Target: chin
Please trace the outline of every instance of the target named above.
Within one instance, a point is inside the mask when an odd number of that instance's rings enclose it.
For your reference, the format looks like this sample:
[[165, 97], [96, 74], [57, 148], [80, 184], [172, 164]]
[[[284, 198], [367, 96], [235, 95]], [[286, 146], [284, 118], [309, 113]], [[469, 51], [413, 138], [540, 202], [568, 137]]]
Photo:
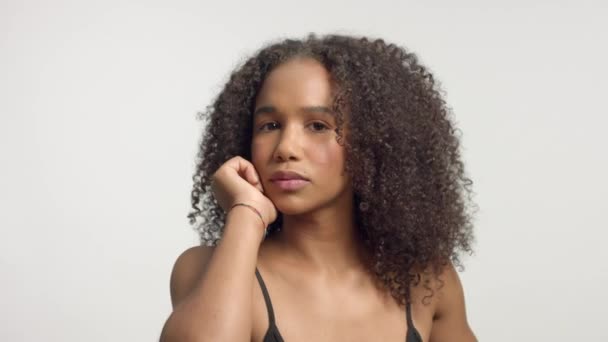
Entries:
[[311, 211], [315, 206], [310, 201], [297, 196], [291, 196], [288, 194], [274, 194], [269, 197], [275, 206], [278, 211], [285, 215], [297, 215], [305, 213]]
[[306, 212], [306, 205], [300, 200], [289, 199], [284, 196], [274, 196], [271, 200], [275, 206], [278, 211], [285, 215], [297, 215]]
[[277, 210], [284, 215], [292, 216], [306, 214], [332, 205], [333, 201], [331, 199], [309, 198], [305, 198], [294, 196], [287, 196], [281, 194], [273, 197], [271, 199]]

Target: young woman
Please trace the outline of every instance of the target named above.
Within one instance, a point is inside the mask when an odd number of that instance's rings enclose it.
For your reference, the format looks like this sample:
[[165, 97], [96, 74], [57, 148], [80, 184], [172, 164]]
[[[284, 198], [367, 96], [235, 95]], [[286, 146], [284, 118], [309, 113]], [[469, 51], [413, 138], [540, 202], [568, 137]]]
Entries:
[[188, 249], [176, 261], [171, 278], [171, 297], [174, 310], [162, 330], [161, 341], [254, 341], [258, 342], [345, 341], [469, 342], [477, 340], [467, 322], [463, 292], [455, 266], [460, 266], [459, 253], [471, 251], [470, 181], [465, 174], [454, 124], [431, 74], [417, 60], [416, 55], [385, 41], [334, 35], [321, 37], [310, 35], [302, 40], [286, 40], [264, 47], [235, 71], [213, 104], [203, 116], [207, 120], [192, 192], [193, 212], [188, 216], [201, 234], [202, 245]]

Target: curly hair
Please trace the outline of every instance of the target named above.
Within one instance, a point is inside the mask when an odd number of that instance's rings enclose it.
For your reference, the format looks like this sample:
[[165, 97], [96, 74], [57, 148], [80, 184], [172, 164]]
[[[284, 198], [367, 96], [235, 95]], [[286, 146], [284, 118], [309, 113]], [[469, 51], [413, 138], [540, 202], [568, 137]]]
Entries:
[[[192, 210], [187, 217], [200, 235], [202, 245], [216, 245], [221, 236], [226, 215], [212, 196], [211, 183], [214, 172], [227, 160], [238, 154], [251, 161], [252, 117], [256, 96], [269, 72], [282, 63], [297, 57], [313, 58], [327, 69], [332, 79], [333, 105], [338, 124], [337, 138], [344, 147], [346, 155], [346, 170], [352, 177], [356, 224], [363, 245], [371, 260], [366, 261], [376, 281], [387, 289], [400, 305], [411, 301], [410, 285], [416, 286], [422, 281], [428, 293], [423, 299], [429, 300], [435, 291], [429, 286], [431, 274], [437, 279], [443, 268], [451, 262], [463, 269], [459, 255], [463, 252], [472, 253], [472, 182], [466, 175], [460, 153], [460, 132], [452, 121], [452, 114], [442, 97], [442, 92], [430, 72], [418, 62], [418, 57], [405, 49], [380, 39], [339, 35], [318, 36], [310, 34], [302, 40], [286, 39], [268, 44], [232, 72], [228, 81], [211, 106], [198, 115], [206, 127], [201, 141], [191, 197]], [[268, 228], [269, 235], [278, 231], [282, 223], [281, 213]], [[348, 136], [342, 136], [346, 113], [348, 113]]]

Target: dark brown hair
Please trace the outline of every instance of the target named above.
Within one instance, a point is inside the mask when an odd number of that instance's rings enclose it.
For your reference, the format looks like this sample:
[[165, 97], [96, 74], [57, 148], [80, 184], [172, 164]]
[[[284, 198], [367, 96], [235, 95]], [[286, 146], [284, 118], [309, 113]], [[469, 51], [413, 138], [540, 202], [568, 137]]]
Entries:
[[[301, 40], [287, 39], [265, 46], [235, 70], [212, 105], [199, 115], [206, 126], [200, 145], [191, 199], [193, 211], [187, 216], [200, 234], [202, 244], [215, 245], [221, 236], [225, 214], [213, 197], [211, 190], [211, 177], [222, 164], [233, 156], [240, 155], [250, 160], [252, 116], [256, 96], [269, 72], [282, 63], [296, 57], [310, 57], [323, 64], [332, 77], [334, 85], [333, 109], [338, 119], [338, 139], [346, 147], [346, 170], [352, 177], [357, 224], [363, 244], [371, 258], [368, 264], [377, 281], [387, 288], [401, 305], [410, 300], [410, 286], [419, 284], [422, 278], [431, 298], [434, 292], [425, 274], [437, 276], [450, 261], [462, 268], [459, 256], [462, 252], [472, 253], [472, 216], [474, 205], [472, 201], [471, 180], [466, 176], [460, 154], [459, 132], [451, 120], [451, 114], [431, 73], [418, 62], [417, 56], [403, 48], [378, 39], [337, 35], [318, 36], [311, 34]], [[282, 219], [280, 213], [278, 219], [269, 226], [269, 235], [281, 228]], [[344, 140], [341, 134], [346, 112], [348, 116], [349, 134]]]

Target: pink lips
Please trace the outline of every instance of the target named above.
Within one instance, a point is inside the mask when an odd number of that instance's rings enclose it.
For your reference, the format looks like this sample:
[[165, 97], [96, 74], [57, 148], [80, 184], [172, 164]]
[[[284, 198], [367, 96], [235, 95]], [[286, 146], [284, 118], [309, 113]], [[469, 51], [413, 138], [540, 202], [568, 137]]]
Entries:
[[270, 177], [271, 182], [278, 186], [281, 190], [297, 190], [305, 186], [310, 182], [307, 178], [296, 172], [287, 170], [285, 171], [278, 171], [272, 174], [271, 179]]
[[297, 190], [303, 187], [309, 183], [309, 181], [301, 179], [290, 179], [280, 180], [279, 179], [271, 181], [283, 190]]

